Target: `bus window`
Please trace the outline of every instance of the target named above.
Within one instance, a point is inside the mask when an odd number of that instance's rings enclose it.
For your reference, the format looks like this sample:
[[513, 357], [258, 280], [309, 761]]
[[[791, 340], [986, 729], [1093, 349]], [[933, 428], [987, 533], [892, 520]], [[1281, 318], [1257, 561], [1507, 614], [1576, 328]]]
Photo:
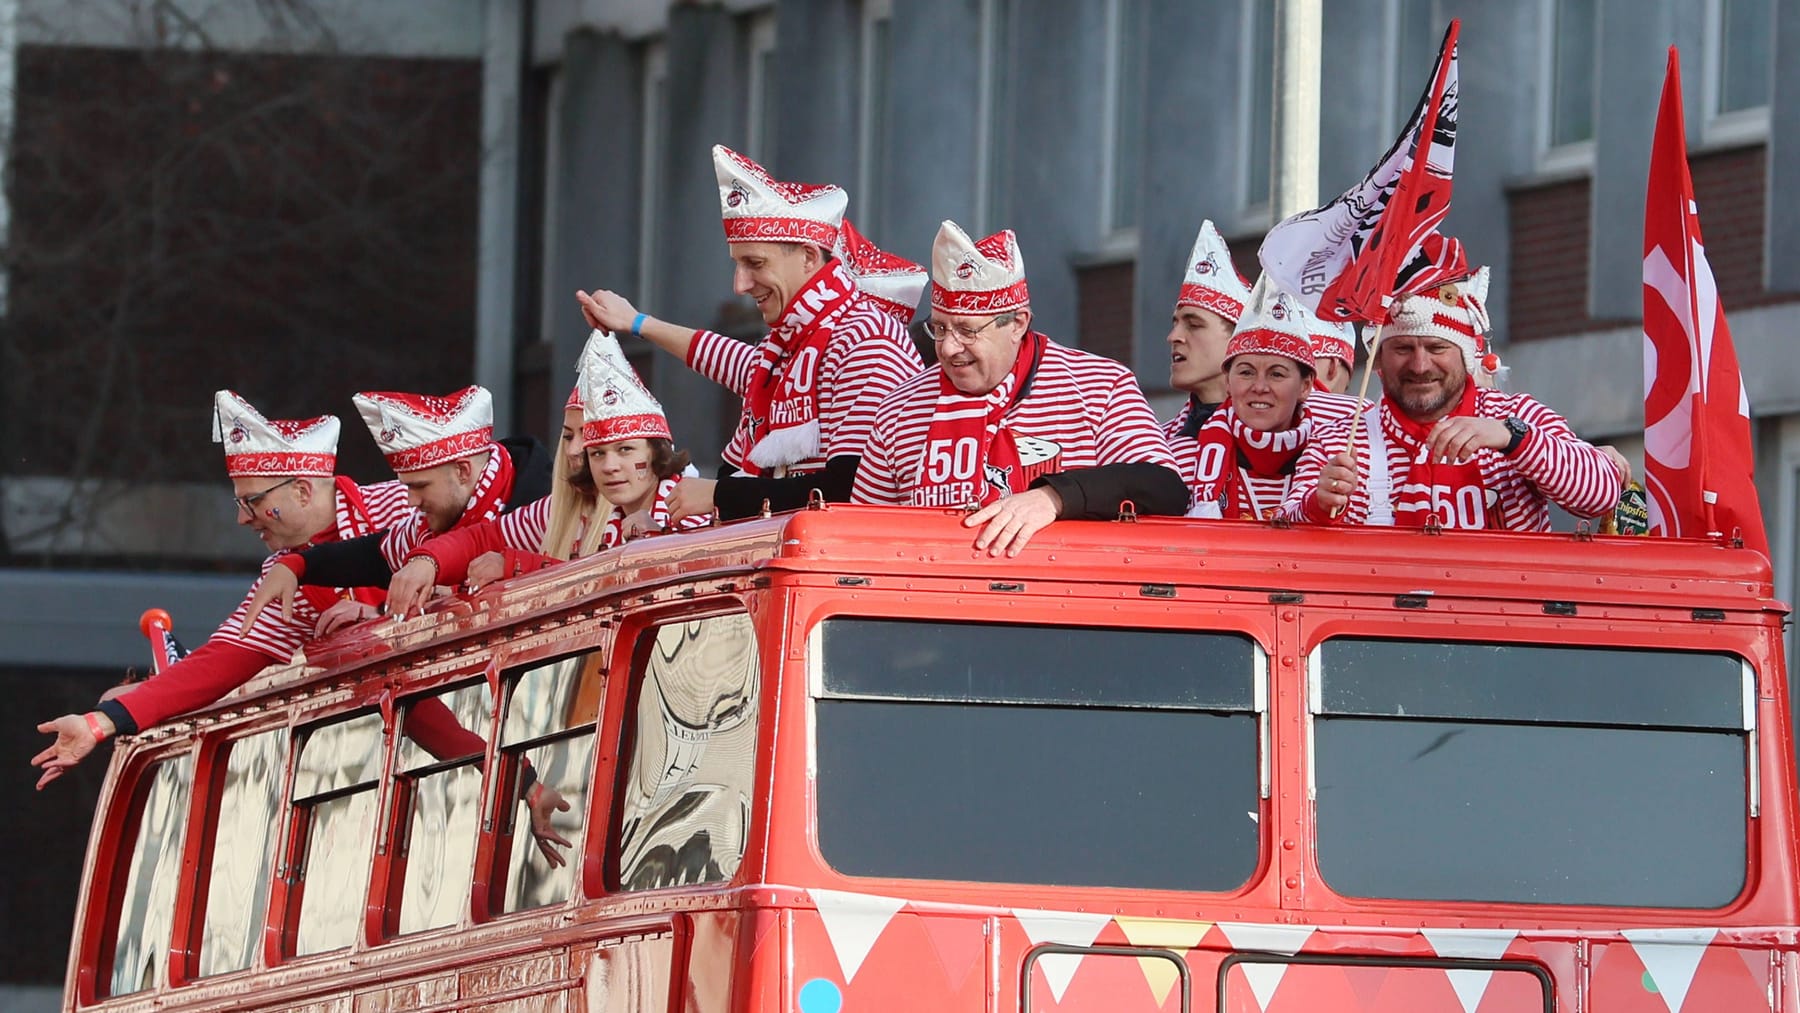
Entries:
[[477, 683], [417, 699], [408, 704], [401, 725], [404, 734], [398, 744], [397, 779], [394, 808], [408, 828], [394, 849], [401, 891], [396, 903], [387, 905], [388, 931], [403, 934], [455, 924], [467, 908], [479, 819], [485, 751], [494, 711], [488, 685]]
[[1347, 896], [1380, 898], [1715, 909], [1733, 900], [1745, 885], [1749, 784], [1747, 759], [1754, 716], [1754, 674], [1740, 658], [1720, 653], [1616, 648], [1341, 638], [1325, 641], [1314, 654], [1313, 714], [1319, 862], [1326, 883]]
[[179, 883], [184, 831], [188, 816], [194, 761], [191, 753], [161, 761], [141, 774], [143, 799], [137, 820], [136, 835], [125, 872], [114, 951], [109, 995], [125, 995], [166, 984], [172, 920]]
[[530, 810], [522, 805], [512, 805], [511, 829], [501, 845], [505, 863], [501, 911], [512, 912], [557, 903], [570, 897], [581, 852], [581, 816], [587, 810], [596, 719], [604, 684], [603, 652], [594, 652], [540, 664], [513, 675], [500, 742], [505, 757], [528, 761], [536, 779], [559, 792], [570, 805], [569, 812], [552, 815], [554, 829], [576, 845], [566, 865], [554, 867], [532, 840]]
[[218, 804], [211, 816], [215, 821], [197, 974], [204, 976], [249, 968], [261, 936], [269, 893], [273, 851], [271, 845], [280, 812], [282, 764], [288, 731], [277, 728], [228, 743], [223, 758], [224, 778]]
[[847, 618], [825, 620], [814, 639], [818, 846], [833, 869], [856, 876], [1217, 891], [1235, 890], [1249, 880], [1259, 861], [1261, 791], [1259, 649], [1249, 636], [1233, 633]]
[[629, 716], [626, 738], [627, 770], [619, 792], [616, 844], [612, 851], [619, 890], [640, 890], [729, 880], [736, 872], [746, 841], [754, 775], [760, 677], [754, 632], [749, 616], [736, 614], [668, 624], [655, 629], [634, 681], [638, 686], [635, 713]]
[[297, 862], [295, 871], [298, 913], [293, 932], [291, 953], [305, 955], [349, 946], [356, 939], [367, 892], [367, 879], [375, 833], [377, 791], [382, 765], [382, 721], [379, 714], [364, 715], [319, 726], [304, 733], [295, 776], [294, 796]]

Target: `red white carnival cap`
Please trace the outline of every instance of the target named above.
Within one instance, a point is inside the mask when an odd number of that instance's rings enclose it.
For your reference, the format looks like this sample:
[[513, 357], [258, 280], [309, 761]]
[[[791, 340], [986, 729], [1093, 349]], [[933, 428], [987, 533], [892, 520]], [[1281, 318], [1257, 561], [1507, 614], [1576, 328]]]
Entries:
[[1003, 230], [976, 242], [952, 221], [946, 220], [941, 225], [933, 244], [931, 259], [931, 305], [934, 310], [957, 316], [997, 315], [1028, 308], [1030, 301], [1022, 259], [1015, 235], [1011, 230]]
[[303, 420], [272, 420], [266, 418], [237, 393], [220, 389], [215, 395], [212, 438], [223, 445], [228, 475], [233, 478], [251, 476], [306, 477], [333, 477], [336, 470], [336, 452], [340, 431], [340, 420], [331, 414]]
[[1472, 374], [1498, 374], [1502, 368], [1486, 337], [1490, 324], [1486, 305], [1490, 276], [1489, 268], [1483, 266], [1471, 276], [1460, 281], [1445, 284], [1423, 293], [1405, 296], [1395, 301], [1389, 321], [1381, 330], [1383, 339], [1399, 335], [1427, 336], [1450, 341], [1461, 347], [1466, 368]]
[[584, 446], [590, 447], [630, 439], [672, 438], [670, 428], [661, 406], [649, 392], [624, 355], [616, 339], [610, 332], [594, 329], [582, 354], [579, 385], [584, 415], [582, 434]]
[[756, 162], [722, 145], [714, 145], [713, 154], [716, 176], [720, 191], [721, 210], [727, 242], [776, 242], [811, 243], [828, 250], [834, 246], [847, 204], [847, 195], [839, 186], [782, 182], [774, 179]]
[[917, 317], [920, 298], [929, 278], [924, 266], [878, 248], [844, 218], [832, 253], [842, 261], [856, 280], [858, 289], [880, 308], [907, 326]]
[[396, 474], [420, 471], [486, 451], [493, 443], [492, 395], [483, 387], [471, 386], [447, 395], [437, 396], [395, 392], [360, 392], [352, 398], [382, 453]]
[[1228, 366], [1235, 356], [1242, 354], [1269, 354], [1289, 358], [1309, 369], [1314, 367], [1314, 352], [1306, 317], [1310, 315], [1301, 304], [1264, 274], [1250, 292], [1246, 308], [1227, 346], [1223, 362]]
[[1309, 337], [1312, 343], [1314, 358], [1336, 358], [1350, 366], [1354, 366], [1354, 353], [1355, 333], [1354, 326], [1348, 322], [1336, 322], [1326, 321], [1302, 307], [1306, 314]]
[[1228, 247], [1212, 221], [1204, 220], [1187, 263], [1185, 275], [1176, 307], [1197, 307], [1217, 313], [1235, 325], [1240, 318], [1250, 294], [1250, 284], [1236, 269]]

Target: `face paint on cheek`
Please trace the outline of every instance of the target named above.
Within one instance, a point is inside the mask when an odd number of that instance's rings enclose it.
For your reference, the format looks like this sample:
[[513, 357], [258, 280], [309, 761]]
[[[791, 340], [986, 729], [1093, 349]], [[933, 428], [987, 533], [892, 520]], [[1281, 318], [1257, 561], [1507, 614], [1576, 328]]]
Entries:
[[277, 520], [280, 516], [280, 512], [278, 508], [272, 508], [266, 512], [267, 517], [272, 520]]
[[641, 474], [647, 471], [649, 467], [647, 462], [640, 462], [642, 461], [634, 463], [634, 471]]

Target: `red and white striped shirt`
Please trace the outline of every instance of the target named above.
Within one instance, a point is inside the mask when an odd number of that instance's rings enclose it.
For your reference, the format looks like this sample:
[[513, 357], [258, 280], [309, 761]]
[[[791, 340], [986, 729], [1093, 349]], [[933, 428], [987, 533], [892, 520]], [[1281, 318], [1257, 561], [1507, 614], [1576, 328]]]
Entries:
[[[1025, 437], [1042, 443], [1040, 454], [1051, 454], [1046, 474], [1117, 463], [1144, 462], [1177, 469], [1168, 444], [1133, 373], [1114, 360], [1047, 341], [1028, 393], [1008, 409], [1000, 424], [1023, 443]], [[939, 397], [942, 372], [941, 365], [910, 379], [892, 393], [879, 405], [853, 488], [852, 502], [908, 506], [926, 463], [926, 438]]]
[[[787, 467], [787, 474], [806, 474], [823, 470], [830, 457], [862, 454], [878, 404], [890, 391], [925, 369], [906, 327], [858, 291], [834, 314], [816, 321], [812, 326], [833, 328], [817, 371], [817, 406], [821, 437], [819, 455]], [[688, 366], [744, 397], [759, 357], [755, 346], [706, 330], [697, 331], [688, 353]], [[752, 448], [748, 412], [741, 414], [736, 431], [721, 457], [735, 468], [743, 468]]]
[[[1273, 476], [1260, 475], [1239, 467], [1239, 483], [1245, 491], [1253, 514], [1258, 517], [1269, 517], [1279, 513], [1291, 486], [1292, 474]], [[1313, 390], [1303, 402], [1306, 439], [1310, 440], [1320, 428], [1332, 422], [1352, 417], [1367, 403], [1353, 396]], [[1184, 422], [1192, 405], [1191, 400], [1180, 415], [1163, 426], [1172, 450], [1191, 491], [1197, 490], [1197, 470], [1198, 438], [1179, 435], [1179, 423]], [[1218, 501], [1200, 499], [1196, 495], [1187, 514], [1192, 518], [1218, 519], [1224, 516]]]
[[[1347, 507], [1335, 523], [1393, 525], [1396, 509], [1414, 514], [1422, 508], [1435, 511], [1443, 526], [1463, 528], [1495, 526], [1514, 531], [1548, 531], [1551, 527], [1549, 504], [1554, 503], [1577, 517], [1598, 517], [1615, 507], [1623, 478], [1606, 454], [1577, 437], [1562, 416], [1527, 395], [1482, 388], [1476, 391], [1474, 416], [1498, 420], [1517, 417], [1530, 426], [1530, 432], [1511, 457], [1486, 448], [1475, 453], [1486, 503], [1453, 503], [1427, 482], [1409, 481], [1411, 449], [1383, 432], [1382, 415], [1396, 410], [1386, 396], [1364, 411], [1355, 449], [1358, 479]], [[1348, 446], [1352, 420], [1341, 419], [1317, 429], [1297, 465], [1282, 515], [1295, 522], [1330, 523], [1335, 521], [1315, 506], [1313, 497], [1324, 465]], [[1371, 445], [1383, 448], [1382, 460], [1377, 463]]]
[[[463, 527], [501, 516], [512, 493], [513, 474], [509, 451], [496, 442], [490, 446], [487, 463], [477, 481], [464, 513], [465, 521], [458, 521]], [[408, 554], [431, 535], [423, 510], [414, 509], [405, 517], [390, 525], [380, 544], [380, 550], [391, 571], [396, 571], [403, 565]], [[471, 517], [471, 512], [479, 510], [486, 516], [478, 520]]]
[[[239, 630], [257, 586], [252, 586], [241, 603], [209, 639], [248, 647], [280, 662], [287, 661], [312, 634], [320, 612], [303, 592], [295, 595], [293, 620], [283, 620], [279, 606], [264, 608], [247, 634], [240, 634]], [[358, 518], [341, 489], [336, 493], [334, 529], [314, 542], [346, 540], [390, 528], [411, 516], [414, 509], [408, 501], [406, 487], [396, 480], [358, 487], [367, 519]], [[260, 573], [265, 576], [280, 554], [272, 554], [263, 561]]]
[[[540, 553], [550, 514], [550, 497], [544, 497], [522, 508], [500, 516], [491, 523], [497, 531], [502, 545], [520, 552]], [[651, 521], [661, 528], [669, 528], [669, 512], [667, 501], [679, 481], [680, 477], [670, 477], [659, 481], [650, 510]], [[608, 509], [600, 549], [611, 548], [621, 543], [625, 512], [614, 504], [606, 503]], [[711, 514], [686, 517], [671, 530], [691, 530], [710, 526], [712, 519]], [[575, 534], [573, 552], [585, 538], [585, 522]], [[439, 539], [432, 539], [423, 544], [418, 551], [428, 552]], [[477, 531], [481, 525], [467, 530]]]

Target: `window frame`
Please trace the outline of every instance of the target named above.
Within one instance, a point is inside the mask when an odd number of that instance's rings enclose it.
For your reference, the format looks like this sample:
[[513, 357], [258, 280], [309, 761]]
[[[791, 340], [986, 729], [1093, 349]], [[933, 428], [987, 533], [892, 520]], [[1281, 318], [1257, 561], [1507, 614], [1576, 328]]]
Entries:
[[[1504, 616], [1424, 612], [1404, 617], [1406, 622], [1369, 622], [1367, 609], [1311, 608], [1299, 633], [1306, 676], [1303, 721], [1305, 802], [1311, 826], [1308, 864], [1319, 885], [1344, 904], [1359, 908], [1456, 911], [1510, 909], [1541, 916], [1550, 911], [1626, 910], [1641, 918], [1664, 910], [1692, 916], [1729, 910], [1756, 893], [1760, 843], [1756, 828], [1761, 815], [1761, 740], [1758, 709], [1759, 669], [1742, 641], [1728, 639], [1697, 649], [1691, 635], [1682, 637], [1671, 622], [1665, 627], [1635, 626], [1623, 641], [1605, 626], [1579, 627], [1559, 625], [1553, 638], [1550, 627], [1507, 623]], [[1669, 908], [1569, 902], [1534, 903], [1516, 900], [1455, 900], [1358, 896], [1341, 892], [1325, 878], [1319, 856], [1317, 793], [1317, 720], [1322, 712], [1322, 646], [1332, 639], [1369, 639], [1529, 647], [1533, 646], [1730, 654], [1740, 661], [1744, 731], [1745, 821], [1743, 883], [1736, 896], [1712, 908]]]
[[[1557, 68], [1557, 20], [1562, 0], [1540, 0], [1540, 36], [1547, 43], [1539, 47], [1539, 82], [1537, 144], [1538, 152], [1538, 170], [1543, 173], [1593, 173], [1596, 148], [1594, 137], [1559, 144], [1555, 140], [1555, 123]], [[1600, 83], [1596, 75], [1594, 100], [1596, 127]], [[1597, 53], [1590, 55], [1589, 63], [1594, 65]], [[1596, 14], [1596, 38], [1598, 34], [1598, 18]]]
[[195, 741], [177, 738], [164, 747], [139, 753], [120, 772], [116, 783], [129, 786], [127, 792], [114, 791], [104, 822], [97, 821], [92, 836], [92, 874], [86, 882], [84, 902], [97, 895], [106, 901], [103, 916], [90, 921], [75, 988], [77, 1005], [85, 1006], [147, 993], [143, 991], [113, 995], [112, 978], [130, 869], [128, 859], [135, 852], [142, 827], [142, 814], [155, 778], [145, 776], [162, 763], [188, 756], [195, 762], [188, 789], [188, 816], [183, 830], [181, 867], [184, 871], [176, 892], [176, 909], [171, 915], [169, 938], [165, 942], [162, 988], [175, 988], [184, 982], [177, 973], [179, 962], [173, 949], [190, 920], [186, 872], [196, 837], [191, 832], [198, 809], [196, 785], [202, 772]]
[[[297, 715], [291, 727], [290, 759], [283, 787], [284, 825], [270, 916], [277, 919], [276, 963], [284, 965], [363, 951], [380, 941], [381, 911], [371, 911], [369, 900], [383, 895], [377, 892], [386, 862], [388, 843], [383, 827], [388, 806], [395, 731], [392, 708], [386, 702], [359, 698], [322, 713]], [[309, 809], [318, 803], [319, 795], [309, 796], [305, 804], [296, 801], [294, 796], [304, 744], [301, 737], [328, 725], [352, 721], [372, 714], [381, 717], [382, 735], [378, 748], [380, 757], [374, 788], [358, 790], [375, 792], [376, 813], [368, 867], [365, 871], [361, 926], [346, 946], [304, 954], [297, 951], [305, 883], [298, 877], [304, 872], [313, 820]], [[341, 789], [323, 794], [339, 797], [355, 793]]]
[[[859, 206], [858, 219], [867, 233], [878, 234], [883, 227], [885, 183], [883, 173], [890, 140], [888, 110], [891, 91], [893, 0], [863, 0], [859, 21], [857, 79], [858, 84], [856, 145], [857, 153], [856, 195]], [[877, 74], [878, 30], [883, 25], [887, 31], [881, 67], [890, 72], [886, 75]]]
[[[383, 724], [389, 750], [384, 767], [370, 897], [380, 899], [380, 934], [370, 941], [376, 945], [466, 928], [473, 924], [468, 898], [481, 872], [485, 839], [492, 833], [496, 779], [492, 776], [499, 711], [497, 659], [490, 657], [473, 670], [464, 668], [426, 687], [415, 688], [403, 696], [396, 696], [382, 709], [393, 716]], [[485, 750], [478, 756], [433, 761], [418, 768], [423, 776], [433, 776], [473, 764], [482, 778], [475, 811], [476, 820], [469, 873], [459, 916], [452, 923], [402, 933], [400, 927], [411, 843], [411, 804], [416, 798], [416, 788], [402, 783], [403, 778], [414, 777], [401, 769], [400, 756], [408, 711], [419, 702], [478, 685], [486, 689], [490, 700], [489, 726], [482, 735]]]
[[[294, 729], [285, 714], [279, 714], [232, 727], [201, 740], [197, 771], [195, 816], [204, 815], [187, 861], [193, 871], [188, 902], [180, 908], [187, 921], [177, 927], [177, 936], [184, 944], [179, 965], [179, 981], [171, 980], [171, 985], [184, 985], [264, 970], [280, 963], [279, 947], [271, 948], [268, 929], [274, 922], [281, 879], [282, 858], [292, 807], [290, 788], [295, 766]], [[243, 968], [201, 976], [200, 969], [204, 955], [206, 915], [211, 901], [211, 857], [215, 849], [231, 748], [243, 741], [268, 732], [283, 732], [283, 764], [277, 775], [277, 813], [267, 844], [270, 866], [262, 919], [249, 964]]]
[[1704, 147], [1723, 147], [1766, 142], [1770, 135], [1775, 63], [1773, 28], [1771, 24], [1771, 77], [1767, 101], [1760, 105], [1727, 111], [1721, 109], [1724, 89], [1721, 75], [1725, 68], [1726, 0], [1705, 0], [1704, 26], [1702, 52], [1702, 109], [1704, 113], [1701, 134]]
[[[616, 842], [621, 829], [623, 815], [619, 805], [625, 783], [630, 778], [635, 714], [643, 682], [639, 673], [647, 665], [655, 631], [667, 625], [740, 614], [752, 625], [759, 682], [757, 746], [751, 776], [755, 786], [772, 787], [772, 753], [765, 726], [776, 705], [775, 687], [780, 671], [780, 636], [771, 636], [767, 627], [765, 599], [755, 593], [696, 594], [675, 604], [659, 603], [622, 616], [614, 630], [611, 651], [606, 663], [607, 687], [602, 699], [602, 718], [594, 752], [597, 759], [604, 753], [613, 768], [610, 778], [594, 782], [579, 899], [640, 898], [724, 893], [760, 879], [760, 872], [752, 867], [760, 862], [764, 844], [756, 836], [763, 828], [772, 791], [760, 791], [753, 797], [744, 850], [736, 872], [727, 880], [636, 890], [619, 887], [621, 872]], [[679, 593], [701, 592], [701, 587], [692, 584]]]
[[[1148, 608], [1135, 610], [1127, 619], [1114, 609], [1115, 602], [1104, 599], [1041, 598], [1042, 607], [1062, 610], [1053, 620], [1038, 621], [1031, 610], [1021, 615], [1018, 595], [999, 601], [977, 595], [912, 597], [882, 592], [858, 595], [855, 599], [825, 598], [797, 601], [789, 626], [804, 643], [806, 768], [814, 781], [819, 768], [817, 703], [826, 697], [820, 640], [824, 624], [834, 619], [903, 619], [920, 622], [1011, 624], [1195, 632], [1194, 620], [1203, 614], [1208, 624], [1202, 632], [1242, 635], [1251, 641], [1258, 783], [1257, 854], [1249, 877], [1237, 888], [1222, 892], [1130, 887], [1048, 886], [1041, 884], [985, 883], [995, 889], [1070, 890], [1098, 889], [1131, 894], [1173, 893], [1221, 898], [1245, 897], [1257, 891], [1276, 861], [1273, 832], [1275, 742], [1273, 736], [1274, 655], [1283, 632], [1272, 607], [1264, 603], [1190, 602], [1166, 605], [1153, 616]], [[819, 837], [818, 790], [813, 784], [805, 801], [806, 829], [804, 844], [809, 861], [853, 889], [868, 883], [900, 881], [937, 884], [951, 881], [858, 876], [841, 871], [827, 859]], [[883, 602], [904, 603], [904, 611], [880, 607]]]
[[[1140, 0], [1105, 0], [1100, 129], [1100, 176], [1098, 220], [1103, 252], [1128, 252], [1137, 250], [1141, 224], [1136, 221], [1121, 225], [1119, 221], [1121, 127], [1129, 104], [1135, 104], [1140, 122], [1138, 165], [1142, 165], [1142, 120], [1147, 111], [1147, 87], [1138, 87], [1136, 95], [1126, 94], [1128, 72], [1124, 65], [1134, 56], [1142, 67], [1144, 36], [1148, 30], [1148, 10]], [[1141, 204], [1141, 184], [1133, 181], [1132, 188]], [[1125, 23], [1129, 15], [1136, 15], [1138, 23], [1135, 27]]]
[[1257, 133], [1255, 92], [1259, 73], [1263, 72], [1256, 60], [1258, 18], [1268, 18], [1270, 33], [1276, 32], [1275, 0], [1241, 0], [1237, 109], [1238, 158], [1236, 167], [1238, 212], [1235, 232], [1248, 233], [1265, 231], [1274, 224], [1273, 213], [1274, 75], [1273, 60], [1267, 70], [1271, 83], [1269, 98], [1270, 117], [1266, 155], [1268, 162], [1267, 191], [1254, 194], [1250, 159]]

